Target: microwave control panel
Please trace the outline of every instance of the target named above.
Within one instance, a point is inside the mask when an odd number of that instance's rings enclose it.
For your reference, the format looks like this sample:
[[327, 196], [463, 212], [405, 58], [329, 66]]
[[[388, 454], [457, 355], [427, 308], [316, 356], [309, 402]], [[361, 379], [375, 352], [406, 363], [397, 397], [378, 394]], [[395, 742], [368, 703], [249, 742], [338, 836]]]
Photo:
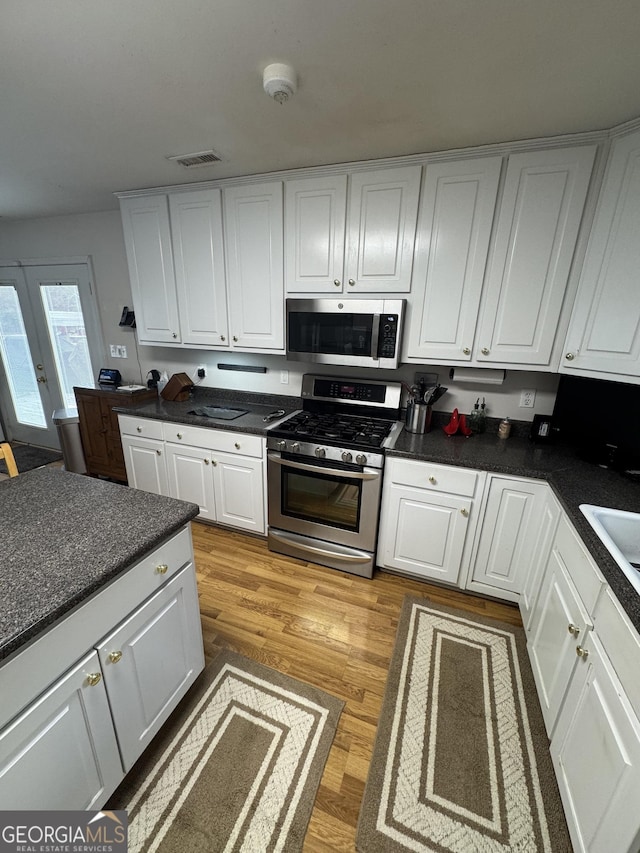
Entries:
[[384, 315], [380, 319], [380, 324], [378, 354], [378, 358], [394, 358], [396, 354], [396, 347], [398, 336], [398, 324], [399, 318], [397, 314]]

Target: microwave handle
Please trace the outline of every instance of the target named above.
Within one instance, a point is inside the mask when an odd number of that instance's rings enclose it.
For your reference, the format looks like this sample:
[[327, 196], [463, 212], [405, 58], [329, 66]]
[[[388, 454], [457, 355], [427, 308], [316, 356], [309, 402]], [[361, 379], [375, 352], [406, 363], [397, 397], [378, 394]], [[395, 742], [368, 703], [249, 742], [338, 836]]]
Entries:
[[377, 360], [379, 356], [378, 350], [379, 342], [379, 336], [381, 317], [381, 313], [374, 313], [373, 316], [371, 343], [371, 357]]

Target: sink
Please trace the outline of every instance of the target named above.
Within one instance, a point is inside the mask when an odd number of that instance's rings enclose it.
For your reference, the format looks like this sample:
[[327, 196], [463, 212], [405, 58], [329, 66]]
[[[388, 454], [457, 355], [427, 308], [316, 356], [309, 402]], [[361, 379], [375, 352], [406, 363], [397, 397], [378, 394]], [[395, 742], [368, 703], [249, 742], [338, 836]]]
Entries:
[[640, 594], [640, 513], [629, 512], [591, 505], [583, 504], [579, 508], [606, 548], [635, 588]]

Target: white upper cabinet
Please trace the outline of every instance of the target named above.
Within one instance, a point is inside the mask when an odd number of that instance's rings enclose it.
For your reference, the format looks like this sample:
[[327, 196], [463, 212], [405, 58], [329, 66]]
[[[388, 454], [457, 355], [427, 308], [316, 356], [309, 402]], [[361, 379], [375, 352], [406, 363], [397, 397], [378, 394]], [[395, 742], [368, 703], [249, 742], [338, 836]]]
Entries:
[[450, 361], [469, 361], [472, 357], [472, 350], [494, 214], [502, 160], [501, 156], [427, 164], [419, 216], [408, 331], [405, 337], [406, 355], [418, 359], [432, 359], [446, 363]]
[[232, 187], [224, 190], [225, 238], [231, 343], [234, 348], [255, 351], [284, 351], [283, 189], [281, 181]]
[[354, 173], [351, 178], [347, 225], [347, 243], [345, 263], [346, 292], [410, 292], [421, 170], [421, 165]]
[[410, 292], [421, 170], [421, 166], [405, 166], [353, 173], [347, 180], [347, 175], [313, 177], [286, 182], [286, 293], [330, 293]]
[[597, 146], [583, 146], [510, 155], [486, 280], [474, 358], [481, 364], [492, 363], [546, 367], [552, 364], [557, 332]]
[[577, 297], [560, 368], [562, 372], [596, 376], [603, 378], [640, 382], [640, 130], [618, 138], [613, 143], [588, 245]]
[[168, 202], [166, 195], [154, 195], [147, 197], [125, 198], [120, 201], [126, 250], [136, 317], [137, 334], [140, 343], [181, 343], [181, 338], [172, 249]]
[[228, 346], [227, 308], [221, 199], [221, 190], [214, 188], [205, 190], [169, 194], [169, 203], [182, 343], [204, 346]]
[[343, 288], [344, 251], [347, 187], [347, 175], [340, 175], [286, 181], [285, 188], [285, 288], [288, 293], [316, 293], [341, 292]]

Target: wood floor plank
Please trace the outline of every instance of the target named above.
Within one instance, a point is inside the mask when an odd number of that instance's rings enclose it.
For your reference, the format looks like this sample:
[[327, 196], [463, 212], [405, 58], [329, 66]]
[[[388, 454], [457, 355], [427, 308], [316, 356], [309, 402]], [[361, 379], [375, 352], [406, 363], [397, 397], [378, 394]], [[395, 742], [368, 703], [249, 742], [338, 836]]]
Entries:
[[346, 702], [320, 787], [305, 840], [305, 853], [354, 853], [355, 833], [403, 598], [407, 593], [429, 598], [435, 602], [494, 617], [515, 624], [522, 624], [516, 607], [377, 570], [372, 581], [269, 552], [265, 539], [196, 522], [192, 526], [205, 654], [209, 661], [223, 648], [231, 648], [251, 658], [321, 688]]

